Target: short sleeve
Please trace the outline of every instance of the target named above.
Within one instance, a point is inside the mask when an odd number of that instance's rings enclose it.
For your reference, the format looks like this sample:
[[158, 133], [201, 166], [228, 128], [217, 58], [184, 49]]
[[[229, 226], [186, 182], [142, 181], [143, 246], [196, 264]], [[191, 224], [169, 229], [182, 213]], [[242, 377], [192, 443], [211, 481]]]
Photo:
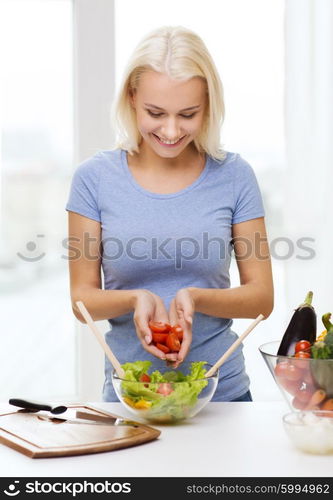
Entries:
[[232, 220], [232, 224], [243, 222], [255, 218], [263, 217], [265, 214], [261, 192], [253, 169], [247, 162], [238, 155], [237, 156], [235, 166], [234, 189], [234, 210]]
[[100, 172], [99, 156], [94, 156], [78, 166], [73, 176], [68, 200], [66, 206], [66, 210], [74, 212], [94, 220], [101, 222], [101, 218], [98, 201], [98, 196]]

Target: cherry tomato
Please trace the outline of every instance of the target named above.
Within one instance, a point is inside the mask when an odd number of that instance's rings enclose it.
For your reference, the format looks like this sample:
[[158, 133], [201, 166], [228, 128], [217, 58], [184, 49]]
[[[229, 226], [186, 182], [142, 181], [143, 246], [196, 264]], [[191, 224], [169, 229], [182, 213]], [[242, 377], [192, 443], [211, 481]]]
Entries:
[[306, 351], [310, 349], [311, 345], [312, 344], [308, 341], [306, 340], [302, 340], [298, 342], [297, 342], [295, 346], [295, 353], [299, 352], [300, 351]]
[[166, 323], [153, 321], [151, 319], [148, 324], [152, 332], [159, 333], [166, 333], [170, 331], [171, 327], [170, 325]]
[[295, 397], [294, 396], [292, 403], [293, 407], [297, 409], [303, 410], [306, 406], [306, 403], [299, 400]]
[[303, 380], [306, 384], [315, 385], [315, 383], [311, 372], [309, 368], [310, 368], [308, 363], [307, 370], [303, 371]]
[[171, 332], [176, 334], [180, 342], [183, 340], [183, 330], [181, 326], [179, 325], [175, 325], [171, 327]]
[[293, 381], [297, 381], [301, 379], [302, 377], [302, 370], [291, 364], [289, 364], [286, 371], [285, 377], [289, 380]]
[[298, 390], [299, 390], [300, 384], [298, 381], [292, 381], [285, 378], [279, 377], [278, 378], [278, 382], [287, 392], [293, 396], [295, 396]]
[[274, 370], [275, 374], [277, 377], [286, 378], [287, 373], [289, 365], [289, 362], [287, 361], [281, 361], [277, 363]]
[[[309, 359], [311, 358], [311, 354], [307, 352], [301, 351], [300, 351], [295, 354], [294, 359], [295, 359], [294, 363], [295, 367], [301, 370], [303, 370], [303, 375], [305, 371], [308, 372], [309, 370], [309, 363], [310, 363]], [[304, 379], [304, 374], [303, 377]]]
[[165, 396], [169, 396], [168, 395], [173, 392], [173, 389], [171, 384], [169, 383], [160, 383], [156, 392]]
[[302, 388], [298, 389], [295, 395], [296, 399], [304, 403], [308, 403], [310, 400], [313, 393], [313, 390], [310, 389], [306, 387], [304, 388]]
[[168, 338], [168, 333], [152, 333], [152, 336], [153, 342], [163, 344], [165, 345], [166, 344], [167, 336]]
[[163, 344], [157, 343], [156, 342], [156, 347], [160, 350], [166, 354], [170, 352], [170, 348], [167, 346]]
[[295, 358], [310, 358], [311, 356], [312, 355], [308, 352], [302, 351], [297, 351], [295, 355]]
[[142, 374], [139, 379], [141, 383], [142, 382], [149, 382], [151, 381], [151, 377], [147, 374]]
[[178, 352], [180, 349], [181, 345], [176, 333], [169, 333], [166, 341], [166, 345], [169, 347], [170, 351], [174, 352]]
[[151, 381], [151, 377], [147, 374], [141, 374], [140, 378], [139, 376], [139, 381], [142, 382], [147, 382], [143, 385], [146, 387], [148, 387], [148, 383]]

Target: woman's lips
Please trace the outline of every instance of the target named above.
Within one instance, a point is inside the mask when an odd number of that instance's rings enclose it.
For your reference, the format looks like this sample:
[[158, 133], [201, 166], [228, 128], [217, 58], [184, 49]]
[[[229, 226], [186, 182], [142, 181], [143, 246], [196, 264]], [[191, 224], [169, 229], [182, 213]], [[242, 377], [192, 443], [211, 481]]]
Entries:
[[153, 134], [154, 138], [155, 137], [159, 144], [163, 145], [163, 146], [171, 148], [176, 147], [180, 144], [185, 137], [184, 135], [181, 139], [180, 139], [174, 144], [167, 144], [161, 141], [159, 137], [157, 135]]

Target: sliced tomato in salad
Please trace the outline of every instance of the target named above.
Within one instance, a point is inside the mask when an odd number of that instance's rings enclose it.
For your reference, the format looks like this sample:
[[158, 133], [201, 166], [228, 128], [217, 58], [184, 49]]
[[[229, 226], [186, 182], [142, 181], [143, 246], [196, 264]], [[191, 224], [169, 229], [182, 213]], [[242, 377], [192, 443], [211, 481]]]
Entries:
[[164, 383], [160, 383], [156, 392], [165, 396], [167, 396], [173, 392], [173, 389], [171, 384], [166, 382], [162, 382]]
[[142, 382], [149, 382], [151, 381], [151, 377], [148, 374], [144, 373], [140, 376], [139, 381]]

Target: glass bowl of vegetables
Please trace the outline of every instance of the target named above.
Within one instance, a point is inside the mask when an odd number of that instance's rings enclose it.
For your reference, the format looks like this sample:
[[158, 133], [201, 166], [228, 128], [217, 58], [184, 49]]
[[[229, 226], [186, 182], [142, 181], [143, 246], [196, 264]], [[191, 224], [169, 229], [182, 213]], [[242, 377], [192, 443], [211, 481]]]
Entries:
[[125, 408], [137, 417], [156, 423], [173, 423], [193, 417], [199, 413], [213, 397], [218, 383], [218, 370], [211, 376], [205, 378], [205, 373], [213, 366], [203, 361], [182, 363], [178, 369], [172, 369], [169, 365], [161, 370], [160, 360], [150, 360], [123, 364], [124, 375], [122, 379], [113, 370], [112, 377], [112, 383], [118, 398]]
[[312, 345], [309, 341], [303, 340], [296, 343], [293, 355], [284, 356], [277, 354], [280, 345], [280, 341], [275, 341], [264, 344], [258, 348], [265, 361], [277, 385], [292, 411], [324, 411], [329, 412], [333, 415], [333, 358], [322, 357], [328, 355], [328, 350], [323, 340], [317, 339]]

